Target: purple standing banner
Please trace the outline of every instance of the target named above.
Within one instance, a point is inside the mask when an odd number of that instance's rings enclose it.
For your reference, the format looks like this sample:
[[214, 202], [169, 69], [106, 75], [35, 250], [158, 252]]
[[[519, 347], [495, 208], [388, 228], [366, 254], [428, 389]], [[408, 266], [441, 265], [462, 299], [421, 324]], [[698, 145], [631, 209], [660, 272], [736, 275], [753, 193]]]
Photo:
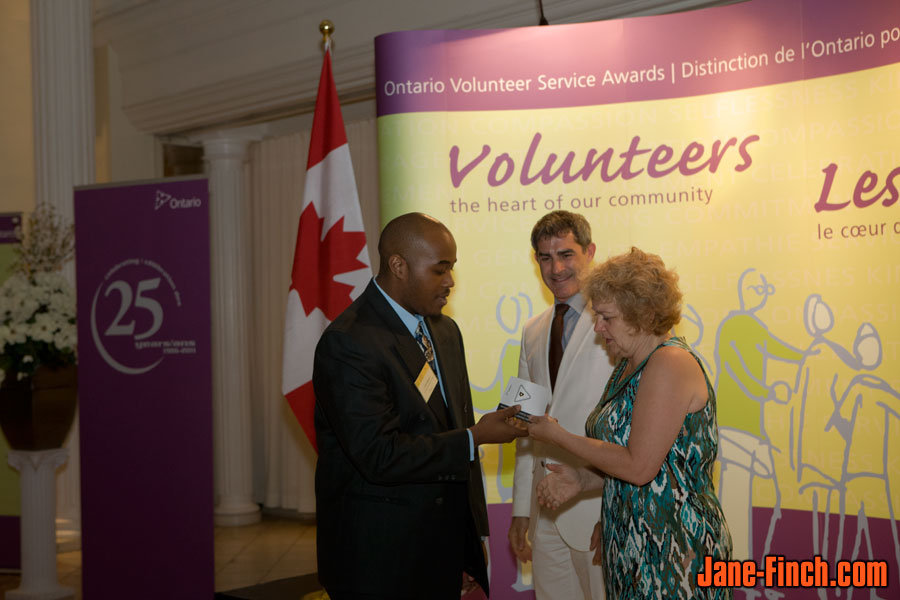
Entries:
[[[8, 448], [5, 438], [0, 433], [0, 462], [5, 468], [0, 470], [0, 569], [17, 569], [21, 568], [20, 543], [20, 493], [19, 476], [16, 470], [7, 467], [8, 457]], [[16, 229], [20, 226], [22, 219], [21, 213], [1, 213], [0, 218], [0, 285], [11, 274], [10, 267], [16, 258], [13, 248], [17, 240]]]
[[77, 188], [75, 196], [82, 516], [83, 596], [92, 600], [160, 598], [175, 599], [211, 598], [214, 594], [212, 403], [211, 399], [209, 201], [207, 179], [181, 178], [131, 184]]

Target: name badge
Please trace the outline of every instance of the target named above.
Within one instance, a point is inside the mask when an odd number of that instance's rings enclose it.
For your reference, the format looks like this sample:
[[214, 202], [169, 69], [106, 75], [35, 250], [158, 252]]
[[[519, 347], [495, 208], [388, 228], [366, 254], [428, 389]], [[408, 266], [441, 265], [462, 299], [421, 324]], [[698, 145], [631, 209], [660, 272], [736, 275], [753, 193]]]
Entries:
[[415, 382], [417, 388], [422, 396], [424, 401], [427, 402], [431, 395], [435, 387], [438, 383], [438, 379], [436, 375], [432, 370], [429, 364], [426, 361]]

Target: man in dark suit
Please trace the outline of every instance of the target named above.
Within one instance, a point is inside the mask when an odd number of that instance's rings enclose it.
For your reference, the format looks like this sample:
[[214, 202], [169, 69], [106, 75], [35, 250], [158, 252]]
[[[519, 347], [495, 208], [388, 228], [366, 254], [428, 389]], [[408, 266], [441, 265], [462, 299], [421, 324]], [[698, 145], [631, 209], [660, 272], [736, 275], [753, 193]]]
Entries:
[[525, 433], [506, 422], [518, 407], [487, 414], [475, 425], [461, 335], [455, 322], [441, 313], [454, 282], [451, 271], [456, 261], [456, 243], [445, 225], [419, 212], [398, 216], [385, 227], [379, 240], [380, 272], [354, 303], [327, 327], [316, 348], [313, 379], [316, 397], [315, 422], [319, 452], [316, 474], [318, 577], [333, 600], [362, 599], [458, 600], [461, 590], [478, 583], [488, 593], [487, 569], [481, 540], [488, 534], [486, 504], [477, 446], [484, 443], [506, 443]]

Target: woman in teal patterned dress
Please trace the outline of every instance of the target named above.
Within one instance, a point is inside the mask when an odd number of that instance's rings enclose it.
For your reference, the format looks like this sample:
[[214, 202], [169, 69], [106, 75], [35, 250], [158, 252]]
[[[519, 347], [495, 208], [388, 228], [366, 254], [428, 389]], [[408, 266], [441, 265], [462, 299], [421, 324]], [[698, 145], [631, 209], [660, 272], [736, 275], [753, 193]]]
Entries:
[[567, 432], [549, 416], [533, 418], [528, 431], [535, 439], [556, 444], [583, 459], [590, 465], [578, 470], [562, 465], [548, 465], [552, 472], [538, 486], [538, 500], [554, 510], [582, 491], [603, 489], [603, 514], [592, 539], [596, 545], [595, 563], [602, 562], [609, 600], [665, 598], [731, 599], [732, 588], [698, 586], [697, 573], [704, 570], [704, 559], [731, 560], [731, 537], [712, 485], [712, 471], [718, 445], [715, 394], [699, 360], [681, 338], [668, 335], [681, 316], [681, 297], [675, 272], [667, 269], [660, 258], [633, 247], [629, 253], [612, 258], [595, 268], [585, 282], [585, 290], [596, 316], [595, 331], [604, 339], [608, 352], [619, 360], [600, 401], [586, 423], [587, 438]]

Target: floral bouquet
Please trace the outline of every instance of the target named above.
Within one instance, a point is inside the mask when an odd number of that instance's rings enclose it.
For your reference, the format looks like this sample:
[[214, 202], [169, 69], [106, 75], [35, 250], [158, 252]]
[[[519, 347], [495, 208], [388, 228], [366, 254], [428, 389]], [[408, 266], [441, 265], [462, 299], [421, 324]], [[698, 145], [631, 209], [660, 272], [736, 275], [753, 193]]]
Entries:
[[13, 267], [13, 273], [0, 287], [0, 380], [12, 376], [19, 380], [32, 376], [40, 365], [57, 368], [76, 364], [76, 304], [74, 290], [60, 270], [74, 255], [74, 226], [62, 226], [53, 208], [48, 205], [39, 205], [29, 218], [27, 231], [17, 230], [19, 243], [16, 249], [18, 257]]

